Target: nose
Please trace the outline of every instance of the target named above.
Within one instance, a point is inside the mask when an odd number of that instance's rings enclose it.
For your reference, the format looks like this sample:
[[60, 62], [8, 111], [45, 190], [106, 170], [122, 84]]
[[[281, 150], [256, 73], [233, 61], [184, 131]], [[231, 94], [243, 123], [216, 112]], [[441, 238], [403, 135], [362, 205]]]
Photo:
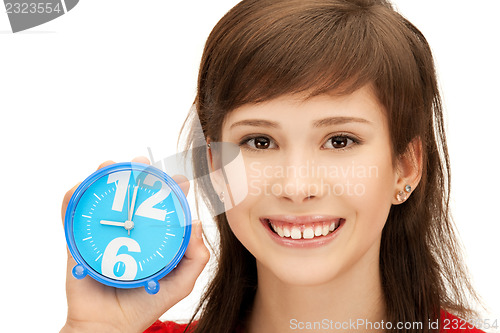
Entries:
[[301, 152], [287, 158], [284, 162], [282, 168], [284, 173], [278, 177], [273, 185], [272, 193], [277, 196], [280, 200], [291, 202], [297, 204], [320, 198], [323, 194], [322, 183], [322, 179], [316, 170], [318, 166], [314, 159], [308, 156], [308, 154]]

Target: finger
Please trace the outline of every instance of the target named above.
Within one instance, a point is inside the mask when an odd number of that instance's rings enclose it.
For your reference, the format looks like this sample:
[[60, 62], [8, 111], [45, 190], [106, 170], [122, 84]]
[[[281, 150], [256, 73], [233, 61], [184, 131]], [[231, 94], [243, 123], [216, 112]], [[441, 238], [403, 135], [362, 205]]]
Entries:
[[113, 160], [110, 160], [106, 161], [100, 164], [98, 168], [98, 170], [105, 167], [116, 163], [117, 162], [111, 161]]
[[210, 253], [204, 243], [202, 236], [202, 228], [201, 221], [197, 220], [193, 222], [193, 230], [191, 234], [190, 241], [183, 258], [175, 269], [164, 278], [159, 283], [164, 286], [160, 288], [160, 292], [169, 290], [163, 295], [166, 304], [174, 304], [176, 303], [188, 295], [193, 289], [197, 279], [210, 259]]
[[206, 259], [204, 266], [209, 259], [210, 254], [204, 243], [203, 236], [203, 231], [202, 222], [199, 220], [192, 220], [192, 229], [190, 237], [190, 241], [188, 246], [184, 255], [184, 259], [191, 260], [202, 259]]
[[172, 176], [172, 178], [179, 186], [183, 192], [185, 196], [187, 196], [189, 191], [190, 185], [189, 181], [186, 176], [180, 175], [176, 175]]
[[141, 163], [150, 165], [151, 164], [148, 158], [144, 156], [138, 156], [140, 157], [136, 157], [132, 159], [132, 162]]
[[[78, 183], [66, 193], [63, 199], [62, 205], [61, 208], [61, 218], [63, 226], [64, 228], [65, 222], [65, 215], [68, 204], [73, 194], [78, 187], [81, 183]], [[68, 258], [68, 265], [71, 265], [72, 268], [76, 263], [73, 259], [71, 255], [67, 246], [66, 247]]]
[[77, 184], [67, 192], [66, 193], [63, 199], [61, 209], [61, 216], [64, 226], [64, 220], [67, 206], [74, 192], [81, 183], [79, 183]]

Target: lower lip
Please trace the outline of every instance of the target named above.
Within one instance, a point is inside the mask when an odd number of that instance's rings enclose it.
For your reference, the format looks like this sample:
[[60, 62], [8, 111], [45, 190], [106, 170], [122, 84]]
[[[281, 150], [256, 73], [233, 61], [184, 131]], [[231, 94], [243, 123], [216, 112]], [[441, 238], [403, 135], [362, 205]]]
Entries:
[[293, 239], [290, 237], [281, 237], [272, 230], [268, 222], [262, 221], [261, 222], [264, 227], [270, 235], [273, 240], [280, 245], [287, 247], [298, 248], [311, 248], [320, 247], [325, 245], [333, 241], [341, 230], [345, 223], [345, 219], [337, 229], [325, 236], [318, 236], [311, 239]]

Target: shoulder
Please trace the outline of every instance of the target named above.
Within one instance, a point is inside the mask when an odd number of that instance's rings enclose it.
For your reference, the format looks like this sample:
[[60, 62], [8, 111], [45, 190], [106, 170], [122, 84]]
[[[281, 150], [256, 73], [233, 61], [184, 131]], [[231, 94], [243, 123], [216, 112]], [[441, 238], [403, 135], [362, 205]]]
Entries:
[[486, 333], [481, 330], [476, 328], [473, 324], [466, 321], [446, 311], [441, 310], [441, 328], [440, 332], [443, 333]]
[[[143, 333], [180, 333], [184, 332], [188, 324], [181, 324], [170, 321], [168, 321], [162, 322], [158, 320]], [[190, 326], [193, 327], [193, 325]]]

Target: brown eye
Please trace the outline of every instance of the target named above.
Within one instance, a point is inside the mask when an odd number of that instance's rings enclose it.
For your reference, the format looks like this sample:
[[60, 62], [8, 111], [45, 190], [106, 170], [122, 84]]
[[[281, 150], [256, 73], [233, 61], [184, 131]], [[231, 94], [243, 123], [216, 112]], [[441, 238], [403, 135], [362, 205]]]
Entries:
[[342, 148], [346, 147], [348, 143], [348, 139], [345, 137], [335, 137], [331, 139], [332, 142], [332, 146], [335, 148]]
[[242, 148], [255, 151], [258, 150], [264, 150], [273, 149], [277, 148], [277, 144], [274, 141], [274, 140], [268, 137], [264, 136], [254, 136], [252, 137], [248, 137], [243, 139], [239, 144]]
[[338, 135], [334, 136], [329, 139], [328, 140], [325, 145], [325, 148], [334, 149], [343, 149], [348, 148], [354, 143], [356, 143], [356, 141], [346, 136], [342, 135]]
[[250, 141], [254, 140], [254, 144], [255, 148], [260, 149], [268, 149], [271, 143], [270, 139], [265, 137], [258, 137], [251, 140]]

